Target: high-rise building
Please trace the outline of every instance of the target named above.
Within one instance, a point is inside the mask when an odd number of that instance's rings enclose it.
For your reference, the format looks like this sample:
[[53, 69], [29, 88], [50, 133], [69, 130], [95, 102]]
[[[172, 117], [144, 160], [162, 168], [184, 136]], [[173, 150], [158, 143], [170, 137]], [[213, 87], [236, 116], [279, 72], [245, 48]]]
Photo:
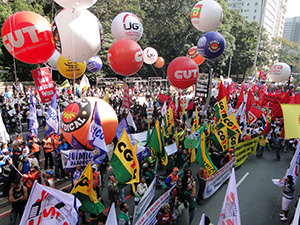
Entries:
[[275, 37], [282, 37], [283, 35], [285, 16], [287, 9], [287, 0], [225, 0], [229, 9], [236, 10], [249, 22], [257, 21], [259, 24], [261, 15], [262, 15], [262, 24], [268, 34], [270, 38]]
[[300, 17], [295, 17], [291, 18], [286, 18], [284, 28], [283, 38], [287, 39], [287, 40], [292, 42], [296, 42], [300, 44]]

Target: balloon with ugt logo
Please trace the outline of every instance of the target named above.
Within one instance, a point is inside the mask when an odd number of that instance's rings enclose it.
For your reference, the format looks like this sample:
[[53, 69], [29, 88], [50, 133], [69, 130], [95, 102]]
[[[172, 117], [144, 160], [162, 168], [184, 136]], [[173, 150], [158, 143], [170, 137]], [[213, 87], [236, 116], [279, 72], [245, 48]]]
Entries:
[[4, 23], [2, 29], [2, 40], [4, 45], [10, 54], [20, 61], [31, 64], [35, 64], [45, 62], [51, 57], [55, 50], [53, 38], [51, 30], [51, 25], [45, 18], [38, 14], [33, 12], [27, 11], [22, 11], [12, 14]]
[[187, 57], [176, 57], [169, 65], [167, 71], [168, 78], [172, 85], [180, 89], [185, 89], [191, 86], [197, 81], [199, 73], [197, 64], [191, 59]]
[[128, 39], [121, 39], [112, 44], [112, 45], [109, 49], [107, 57], [108, 58], [108, 62], [110, 66], [116, 73], [124, 76], [128, 76], [133, 74], [135, 73], [142, 67], [143, 63], [143, 52], [140, 46], [135, 41]]
[[93, 97], [87, 97], [85, 98], [80, 98], [75, 101], [70, 103], [65, 109], [63, 113], [62, 119], [62, 123], [61, 128], [62, 128], [62, 132], [67, 141], [67, 142], [71, 144], [72, 136], [81, 144], [89, 149], [93, 149], [88, 140], [88, 132], [90, 128], [91, 120], [96, 100], [97, 102], [97, 106], [100, 117], [101, 123], [106, 144], [108, 144], [112, 141], [115, 136], [116, 131], [118, 124], [118, 119], [116, 114], [113, 108], [105, 101], [101, 99]]

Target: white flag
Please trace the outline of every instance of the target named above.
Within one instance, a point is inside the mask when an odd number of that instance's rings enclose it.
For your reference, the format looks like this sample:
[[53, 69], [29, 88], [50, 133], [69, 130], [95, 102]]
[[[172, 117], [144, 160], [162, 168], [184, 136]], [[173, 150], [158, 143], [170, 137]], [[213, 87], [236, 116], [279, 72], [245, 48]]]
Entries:
[[81, 205], [80, 201], [72, 195], [68, 193], [65, 193], [59, 190], [44, 186], [40, 184], [35, 181], [28, 200], [21, 220], [19, 225], [33, 225], [37, 224], [44, 225], [62, 225], [60, 224], [72, 225], [77, 224], [78, 216], [77, 210]]
[[82, 77], [79, 88], [81, 89], [79, 90], [83, 90], [84, 88], [84, 92], [89, 86], [90, 88], [90, 84], [88, 79], [85, 74], [82, 76]]
[[235, 173], [235, 171], [233, 167], [230, 179], [222, 208], [220, 216], [218, 223], [218, 225], [227, 224], [237, 225], [241, 225], [240, 213], [239, 208], [238, 198], [237, 191]]
[[162, 117], [165, 115], [168, 109], [167, 108], [167, 101], [166, 101], [161, 108], [161, 113]]
[[137, 130], [137, 128], [134, 121], [132, 116], [130, 112], [129, 112], [126, 118], [128, 125], [133, 127], [136, 132]]
[[202, 214], [202, 215], [199, 225], [205, 225], [205, 214]]
[[107, 218], [106, 224], [109, 225], [118, 225], [117, 220], [115, 207], [115, 203], [112, 203], [111, 208], [110, 206], [110, 211]]
[[3, 143], [8, 143], [10, 139], [9, 134], [8, 134], [5, 126], [3, 122], [2, 116], [0, 113], [0, 141]]
[[276, 185], [282, 187], [284, 185], [284, 181], [286, 177], [290, 175], [293, 176], [293, 180], [295, 185], [296, 185], [299, 172], [300, 167], [299, 169], [300, 151], [300, 142], [298, 139], [297, 149], [292, 159], [284, 177], [281, 180], [277, 179], [272, 179], [272, 182]]

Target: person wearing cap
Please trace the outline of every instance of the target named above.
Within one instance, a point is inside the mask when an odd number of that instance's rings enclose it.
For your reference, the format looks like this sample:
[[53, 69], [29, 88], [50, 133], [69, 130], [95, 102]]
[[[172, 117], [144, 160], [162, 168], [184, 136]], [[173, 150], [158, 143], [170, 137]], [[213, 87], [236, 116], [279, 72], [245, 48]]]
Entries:
[[179, 169], [176, 167], [174, 167], [173, 170], [173, 172], [169, 175], [165, 181], [165, 183], [169, 189], [170, 188], [174, 186], [172, 185], [175, 185], [179, 179], [178, 173]]
[[278, 215], [280, 215], [280, 220], [282, 221], [286, 221], [288, 220], [287, 216], [288, 216], [289, 207], [292, 201], [293, 201], [295, 189], [295, 185], [293, 180], [293, 176], [289, 175], [285, 178], [284, 183], [284, 184], [282, 187], [282, 209], [283, 213]]
[[53, 179], [53, 175], [54, 175], [53, 171], [49, 170], [50, 171], [44, 171], [46, 172], [42, 174], [42, 176], [44, 179], [44, 184], [42, 185], [50, 187], [55, 188], [54, 180]]

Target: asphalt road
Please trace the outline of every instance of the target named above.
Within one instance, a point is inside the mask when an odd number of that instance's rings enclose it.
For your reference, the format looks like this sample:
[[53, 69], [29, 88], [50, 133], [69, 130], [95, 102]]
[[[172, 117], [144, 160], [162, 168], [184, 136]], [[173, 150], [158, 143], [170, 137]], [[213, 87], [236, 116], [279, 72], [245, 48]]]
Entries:
[[[238, 196], [242, 225], [269, 225], [290, 224], [287, 222], [283, 222], [279, 220], [279, 213], [281, 213], [281, 188], [276, 186], [272, 183], [271, 179], [283, 177], [290, 162], [292, 156], [292, 152], [281, 152], [282, 161], [275, 161], [275, 151], [265, 152], [263, 158], [256, 158], [255, 156], [251, 155], [243, 165], [236, 169], [236, 182], [241, 184], [238, 187]], [[192, 224], [195, 225], [199, 224], [202, 214], [204, 213], [210, 218], [212, 223], [216, 225], [220, 214], [228, 184], [226, 182], [215, 194], [208, 199], [204, 201], [202, 205], [197, 205], [197, 212], [194, 220]], [[134, 197], [128, 197], [126, 201], [129, 205], [129, 213], [133, 214], [134, 206]], [[105, 187], [102, 194], [106, 208], [109, 204], [107, 197], [108, 195]], [[1, 225], [9, 225], [9, 215], [1, 217]], [[292, 202], [289, 216], [289, 220], [294, 213], [294, 207], [296, 200]], [[195, 162], [192, 166], [193, 174], [195, 175], [199, 166]], [[71, 181], [69, 180], [61, 183], [58, 187], [70, 185]], [[7, 207], [0, 209], [0, 213], [5, 213], [11, 208], [8, 205]], [[157, 190], [154, 201], [164, 192], [161, 190]], [[300, 193], [299, 184], [296, 184], [295, 197]], [[125, 189], [125, 196], [129, 196], [129, 185]], [[39, 136], [42, 140], [43, 132], [40, 128], [39, 132]], [[117, 207], [117, 213], [120, 211]]]

